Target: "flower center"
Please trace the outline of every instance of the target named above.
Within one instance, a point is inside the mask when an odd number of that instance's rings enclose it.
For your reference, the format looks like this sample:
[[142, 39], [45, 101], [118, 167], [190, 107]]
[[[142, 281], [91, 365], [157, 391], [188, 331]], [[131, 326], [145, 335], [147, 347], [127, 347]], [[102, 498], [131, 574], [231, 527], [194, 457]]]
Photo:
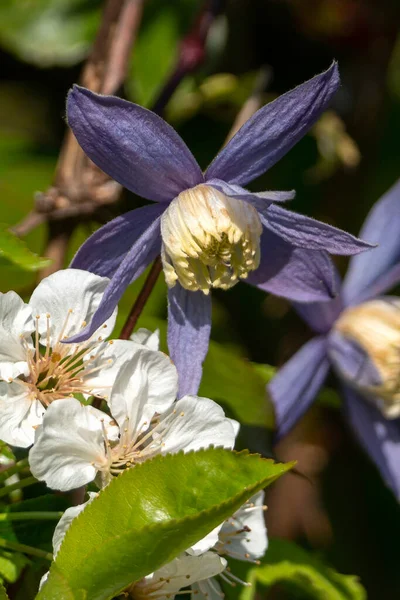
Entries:
[[[400, 301], [392, 300], [372, 300], [346, 309], [335, 324], [334, 330], [357, 344], [365, 351], [379, 375], [381, 383], [360, 383], [360, 379], [357, 375], [349, 382], [366, 393], [375, 403], [384, 415], [388, 418], [396, 418], [400, 416]], [[348, 379], [348, 374], [337, 360], [335, 363], [339, 371]]]
[[[37, 315], [35, 319], [36, 323], [36, 330], [34, 334], [34, 349], [32, 349], [21, 336], [21, 340], [25, 348], [26, 358], [29, 368], [29, 376], [20, 383], [28, 387], [32, 399], [37, 399], [46, 407], [54, 400], [66, 398], [78, 393], [87, 395], [91, 395], [90, 386], [85, 383], [85, 378], [100, 370], [110, 363], [110, 359], [99, 362], [100, 352], [93, 353], [94, 347], [102, 342], [101, 336], [95, 342], [92, 338], [80, 344], [66, 344], [61, 342], [68, 337], [65, 334], [70, 316], [73, 311], [69, 310], [57, 340], [52, 342], [50, 331], [51, 319], [50, 313], [46, 315], [46, 335], [39, 334], [39, 322], [42, 317]], [[96, 367], [92, 365], [96, 359]], [[87, 324], [82, 323], [82, 328]]]
[[161, 222], [161, 231], [163, 243], [162, 258], [166, 281], [169, 287], [173, 287], [177, 280], [185, 288], [192, 291], [202, 290], [207, 295], [211, 287], [227, 289], [236, 284], [240, 278], [244, 278], [259, 266], [260, 252], [259, 248], [262, 226], [256, 209], [245, 201], [231, 198], [212, 187], [202, 184], [186, 190], [173, 200], [163, 215]]

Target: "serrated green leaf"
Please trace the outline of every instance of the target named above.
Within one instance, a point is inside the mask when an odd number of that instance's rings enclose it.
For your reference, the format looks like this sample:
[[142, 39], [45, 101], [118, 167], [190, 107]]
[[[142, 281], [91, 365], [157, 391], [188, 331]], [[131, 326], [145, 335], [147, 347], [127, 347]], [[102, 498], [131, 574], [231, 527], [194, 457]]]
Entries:
[[9, 598], [5, 589], [3, 585], [0, 582], [0, 600], [9, 600]]
[[24, 0], [23, 4], [18, 0], [2, 0], [0, 4], [0, 43], [8, 50], [14, 53], [23, 60], [44, 67], [74, 64], [84, 57], [95, 34], [99, 21], [101, 0], [41, 0]]
[[263, 560], [263, 564], [259, 567], [252, 568], [248, 571], [247, 580], [252, 585], [240, 589], [239, 600], [252, 600], [256, 597], [257, 585], [268, 588], [278, 583], [288, 586], [292, 590], [300, 591], [312, 600], [366, 600], [366, 591], [355, 576], [341, 574], [325, 564], [321, 559], [301, 548], [294, 543], [286, 540], [272, 539]]
[[49, 265], [51, 261], [49, 259], [43, 258], [34, 253], [27, 247], [26, 243], [11, 232], [8, 225], [0, 223], [0, 260], [5, 259], [16, 265], [22, 269], [30, 271], [35, 271]]
[[51, 568], [49, 578], [38, 596], [38, 600], [61, 600], [65, 599], [108, 600], [131, 583], [152, 572], [175, 557], [210, 531], [234, 512], [254, 493], [271, 483], [290, 468], [291, 464], [284, 465], [246, 453], [211, 448], [196, 452], [159, 456], [125, 472], [113, 480], [73, 523]]

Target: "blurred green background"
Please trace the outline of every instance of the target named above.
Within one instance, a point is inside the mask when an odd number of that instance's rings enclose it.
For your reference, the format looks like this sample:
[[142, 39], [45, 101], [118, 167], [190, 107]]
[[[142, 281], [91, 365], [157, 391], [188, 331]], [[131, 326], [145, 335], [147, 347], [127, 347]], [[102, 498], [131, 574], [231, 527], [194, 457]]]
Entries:
[[[260, 67], [268, 70], [268, 80], [265, 102], [327, 68], [334, 58], [339, 61], [342, 84], [329, 113], [282, 161], [250, 187], [254, 189], [297, 189], [292, 208], [356, 233], [371, 206], [400, 175], [400, 3], [396, 0], [227, 0], [208, 35], [205, 64], [182, 82], [167, 108], [166, 117], [178, 130], [204, 168], [222, 145], [238, 111], [248, 96]], [[272, 371], [268, 365], [279, 366], [311, 335], [283, 299], [272, 298], [241, 283], [228, 292], [214, 292], [212, 346], [206, 364], [201, 392], [221, 402], [230, 413], [245, 422], [243, 443], [266, 454], [274, 452], [280, 459], [299, 459], [298, 469], [311, 480], [292, 473], [279, 482], [269, 497], [268, 526], [271, 534], [301, 542], [306, 549], [313, 550], [342, 573], [358, 574], [371, 599], [400, 598], [400, 513], [397, 502], [382, 483], [378, 474], [356, 445], [341, 418], [338, 397], [330, 390], [283, 444], [271, 450], [272, 413], [264, 389]], [[49, 188], [65, 129], [65, 94], [77, 79], [100, 22], [102, 0], [0, 0], [0, 222], [16, 225], [33, 206], [34, 193]], [[150, 107], [175, 63], [179, 40], [188, 31], [202, 4], [194, 0], [147, 0], [123, 93], [127, 98]], [[0, 290], [14, 289], [28, 298], [38, 274], [14, 264], [7, 256], [0, 254]], [[138, 325], [161, 329], [165, 341], [166, 296], [164, 283], [160, 278]], [[30, 250], [43, 255], [47, 229], [42, 225], [25, 238]], [[144, 278], [129, 288], [121, 304], [118, 326], [119, 331]], [[69, 251], [69, 259], [97, 224], [86, 222], [75, 232]], [[268, 598], [309, 598], [309, 594], [280, 585], [269, 591]], [[143, 203], [125, 191], [121, 201], [111, 209], [114, 215]], [[345, 259], [338, 261], [339, 270], [346, 271]]]

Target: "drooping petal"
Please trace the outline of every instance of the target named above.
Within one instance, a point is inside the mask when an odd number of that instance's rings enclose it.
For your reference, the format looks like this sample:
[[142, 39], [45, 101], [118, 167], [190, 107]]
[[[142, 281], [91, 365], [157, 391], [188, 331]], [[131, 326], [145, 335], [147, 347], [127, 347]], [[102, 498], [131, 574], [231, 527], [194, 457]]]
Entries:
[[327, 107], [339, 84], [339, 75], [337, 66], [334, 62], [329, 69], [276, 99], [259, 110], [241, 128], [217, 156], [207, 170], [205, 175], [207, 179], [218, 178], [228, 182], [243, 185], [254, 179], [265, 172], [292, 148], [305, 134], [312, 126]]
[[268, 540], [263, 508], [264, 502], [264, 492], [262, 491], [256, 494], [231, 517], [224, 522], [219, 535], [220, 544], [217, 550], [221, 550], [220, 554], [225, 554], [235, 559], [246, 561], [253, 561], [262, 557], [266, 552], [268, 545]]
[[[398, 234], [400, 226], [400, 180], [374, 205], [367, 217], [360, 233], [362, 238], [378, 245], [374, 251], [366, 255], [353, 258], [350, 263], [343, 287], [343, 293], [346, 304], [358, 303], [361, 296], [364, 296], [370, 286], [379, 278], [385, 275], [395, 264], [400, 262], [400, 238]], [[389, 287], [380, 289], [383, 293]]]
[[91, 407], [82, 405], [74, 398], [54, 402], [50, 405], [45, 414], [42, 425], [36, 431], [35, 443], [29, 454], [29, 461], [32, 473], [38, 480], [45, 481], [49, 488], [66, 491], [85, 485], [94, 479], [98, 470], [107, 466], [107, 461], [103, 431], [102, 422], [107, 423], [111, 420], [106, 414]]
[[328, 353], [333, 366], [337, 373], [343, 380], [348, 382], [353, 386], [373, 387], [382, 385], [382, 378], [377, 368], [368, 354], [357, 342], [355, 339], [351, 339], [343, 335], [338, 330], [332, 330], [328, 338]]
[[17, 379], [12, 383], [0, 382], [0, 440], [12, 445], [25, 448], [30, 446], [34, 441], [36, 428], [42, 421], [45, 410], [39, 401], [30, 397], [30, 389]]
[[235, 441], [235, 432], [231, 423], [220, 406], [210, 399], [194, 396], [185, 396], [176, 402], [167, 415], [163, 415], [163, 422], [165, 422], [165, 435], [162, 426], [158, 431], [163, 440], [162, 453], [174, 453], [182, 450], [186, 452], [208, 447], [212, 445], [216, 447], [233, 448]]
[[[343, 304], [341, 296], [339, 295], [331, 301], [325, 302], [301, 303], [295, 302], [291, 303], [296, 311], [301, 317], [311, 328], [315, 333], [322, 334], [328, 333], [343, 309]], [[336, 289], [340, 290], [341, 284], [340, 277], [334, 265], [332, 265], [336, 282]]]
[[203, 181], [202, 173], [192, 154], [175, 130], [161, 118], [145, 108], [113, 96], [102, 96], [75, 85], [69, 94], [67, 102], [67, 115], [68, 123], [84, 151], [95, 164], [114, 179], [140, 196], [151, 200], [162, 201], [169, 201], [185, 189], [195, 186]]
[[[128, 428], [128, 437], [133, 440], [142, 429], [146, 429], [155, 413], [161, 413], [168, 409], [175, 401], [178, 388], [178, 375], [175, 367], [167, 356], [160, 352], [139, 348], [133, 356], [129, 357], [118, 373], [109, 401], [110, 410], [113, 416], [122, 429]], [[134, 342], [126, 342], [126, 344], [134, 344]]]
[[294, 247], [275, 234], [264, 229], [261, 239], [261, 257], [260, 264], [257, 270], [249, 274], [247, 282], [275, 295], [299, 302], [327, 301], [336, 296], [335, 280], [333, 265], [327, 253], [323, 251], [311, 251], [306, 249]]
[[[41, 335], [41, 343], [53, 347], [57, 342], [70, 337], [81, 331], [83, 326], [90, 322], [98, 309], [110, 280], [80, 269], [65, 269], [54, 273], [40, 282], [33, 292], [29, 303], [35, 316], [39, 316], [38, 323], [38, 329]], [[109, 337], [114, 327], [117, 311], [115, 309], [104, 324], [100, 332], [102, 338]]]
[[220, 600], [224, 598], [224, 594], [218, 581], [217, 577], [211, 577], [195, 583], [191, 587], [194, 594], [198, 600]]
[[200, 291], [192, 292], [185, 289], [178, 283], [168, 290], [168, 344], [170, 355], [178, 371], [179, 379], [179, 396], [197, 393], [200, 383], [202, 372], [202, 365], [208, 350], [211, 325], [211, 297]]
[[[142, 236], [155, 219], [161, 215], [165, 208], [162, 204], [151, 204], [128, 212], [114, 219], [99, 229], [87, 239], [77, 252], [70, 266], [74, 268], [83, 269], [102, 276], [111, 278], [114, 274], [138, 238]], [[143, 265], [143, 270], [159, 251], [155, 246], [154, 256], [146, 259]]]
[[400, 419], [388, 420], [368, 401], [355, 391], [344, 385], [343, 390], [345, 401], [345, 413], [360, 442], [378, 468], [385, 482], [392, 490], [398, 499], [400, 499]]
[[286, 435], [306, 411], [315, 398], [327, 375], [330, 364], [326, 352], [326, 340], [324, 336], [314, 338], [305, 344], [277, 373], [268, 385], [268, 390], [275, 409], [276, 425], [276, 434], [277, 440]]
[[128, 285], [137, 278], [160, 250], [161, 241], [160, 236], [160, 217], [157, 217], [148, 228], [135, 242], [120, 264], [107, 287], [100, 303], [91, 321], [87, 327], [82, 330], [80, 334], [75, 335], [68, 339], [68, 343], [79, 342], [87, 339], [111, 316], [124, 292]]
[[0, 294], [0, 378], [7, 381], [22, 374], [27, 376], [29, 371], [27, 360], [27, 352], [33, 348], [31, 336], [35, 328], [31, 307], [23, 302], [23, 301], [14, 291], [10, 291], [4, 294]]
[[358, 293], [354, 299], [350, 299], [346, 295], [345, 300], [351, 304], [353, 303], [358, 304], [386, 293], [386, 292], [400, 283], [400, 262], [392, 266], [388, 271], [377, 277], [377, 279], [363, 290]]
[[342, 230], [304, 215], [289, 211], [280, 206], [272, 205], [266, 207], [262, 200], [254, 199], [250, 202], [257, 208], [263, 225], [286, 241], [294, 246], [311, 250], [324, 250], [332, 254], [341, 255], [353, 255], [364, 251], [373, 249], [374, 245], [364, 241]]
[[263, 207], [268, 206], [270, 202], [285, 202], [291, 200], [295, 197], [295, 190], [285, 191], [274, 191], [252, 192], [238, 185], [230, 184], [218, 179], [206, 180], [207, 185], [215, 188], [229, 197], [247, 201], [251, 203], [253, 201], [256, 208], [259, 206]]
[[144, 328], [139, 328], [131, 335], [130, 339], [136, 343], [140, 344], [147, 348], [151, 350], [159, 350], [160, 344], [160, 330], [156, 329], [154, 332]]

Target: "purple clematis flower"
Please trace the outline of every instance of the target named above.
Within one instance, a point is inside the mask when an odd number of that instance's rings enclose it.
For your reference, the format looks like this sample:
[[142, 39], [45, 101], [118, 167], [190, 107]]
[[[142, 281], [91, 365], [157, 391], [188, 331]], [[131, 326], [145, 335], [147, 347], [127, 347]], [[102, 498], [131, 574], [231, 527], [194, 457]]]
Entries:
[[399, 498], [400, 495], [400, 298], [381, 295], [400, 282], [400, 180], [377, 202], [369, 214], [360, 233], [362, 237], [379, 245], [371, 254], [352, 258], [338, 297], [330, 302], [305, 304], [294, 303], [296, 310], [309, 325], [316, 335], [299, 350], [278, 372], [268, 386], [275, 409], [278, 440], [288, 432], [311, 405], [332, 367], [339, 378], [343, 394], [345, 415], [360, 441], [379, 469], [383, 478]]
[[274, 203], [292, 199], [293, 192], [270, 192], [252, 193], [241, 186], [261, 175], [291, 149], [315, 122], [326, 107], [339, 85], [338, 67], [334, 63], [329, 69], [259, 110], [227, 144], [204, 173], [178, 134], [159, 116], [139, 106], [112, 96], [101, 96], [75, 86], [68, 96], [67, 110], [68, 122], [81, 146], [93, 162], [117, 181], [140, 196], [155, 202], [118, 217], [97, 231], [79, 250], [72, 263], [74, 267], [112, 278], [92, 322], [73, 341], [84, 340], [108, 318], [128, 285], [140, 275], [154, 258], [161, 252], [165, 276], [169, 289], [168, 346], [180, 376], [180, 394], [196, 393], [200, 382], [202, 366], [208, 347], [211, 323], [211, 303], [209, 292], [212, 287], [227, 289], [242, 279], [265, 290], [299, 302], [330, 300], [335, 294], [332, 264], [327, 253], [356, 254], [371, 246], [340, 230], [307, 217], [290, 212]]

